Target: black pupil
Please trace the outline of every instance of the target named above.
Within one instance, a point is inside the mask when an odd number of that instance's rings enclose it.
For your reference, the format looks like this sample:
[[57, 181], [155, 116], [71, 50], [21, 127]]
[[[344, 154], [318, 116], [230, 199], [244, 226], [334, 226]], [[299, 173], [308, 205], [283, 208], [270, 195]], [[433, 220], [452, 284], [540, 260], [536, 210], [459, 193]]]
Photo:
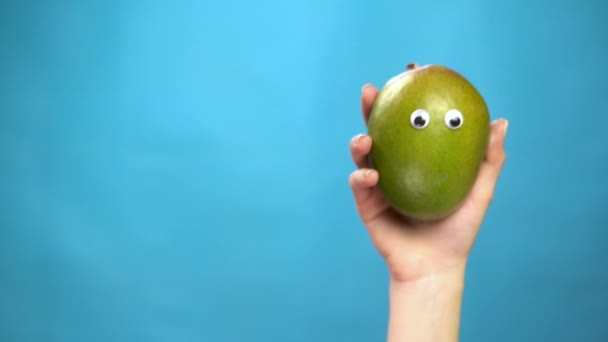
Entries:
[[458, 117], [457, 117], [450, 119], [450, 125], [453, 127], [458, 127], [460, 125], [461, 121], [462, 120]]
[[426, 121], [423, 117], [419, 116], [417, 116], [414, 120], [414, 124], [419, 127], [421, 127], [425, 125]]

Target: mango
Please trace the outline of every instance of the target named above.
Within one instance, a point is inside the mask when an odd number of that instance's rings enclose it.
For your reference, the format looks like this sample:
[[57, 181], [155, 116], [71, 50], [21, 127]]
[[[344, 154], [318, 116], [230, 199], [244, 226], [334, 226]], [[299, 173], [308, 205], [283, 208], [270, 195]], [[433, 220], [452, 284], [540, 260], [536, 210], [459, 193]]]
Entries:
[[372, 139], [372, 148], [368, 157], [370, 164], [379, 174], [378, 188], [388, 203], [400, 214], [418, 220], [437, 220], [447, 217], [460, 207], [475, 183], [489, 143], [490, 133], [490, 115], [485, 101], [476, 88], [465, 78], [455, 71], [440, 65], [428, 65], [420, 67], [416, 64], [409, 64], [405, 71], [389, 80], [381, 89], [373, 105], [368, 122], [368, 134]]

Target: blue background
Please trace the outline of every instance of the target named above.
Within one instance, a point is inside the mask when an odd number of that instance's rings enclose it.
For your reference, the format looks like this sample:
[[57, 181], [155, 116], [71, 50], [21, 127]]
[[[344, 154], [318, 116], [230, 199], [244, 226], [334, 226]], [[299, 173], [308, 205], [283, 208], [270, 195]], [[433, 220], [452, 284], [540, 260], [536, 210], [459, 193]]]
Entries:
[[385, 339], [387, 318], [387, 274], [354, 210], [347, 178], [352, 169], [348, 147], [350, 137], [365, 130], [359, 112], [360, 87], [367, 81], [379, 86], [411, 62], [446, 65], [466, 75], [484, 94], [494, 118], [509, 118], [508, 159], [493, 203], [469, 262], [461, 332], [463, 341], [608, 341], [608, 271], [606, 267], [608, 143], [606, 105], [608, 66], [606, 1], [355, 1], [337, 0], [277, 1], [1, 1], [0, 10], [0, 341], [378, 341]]

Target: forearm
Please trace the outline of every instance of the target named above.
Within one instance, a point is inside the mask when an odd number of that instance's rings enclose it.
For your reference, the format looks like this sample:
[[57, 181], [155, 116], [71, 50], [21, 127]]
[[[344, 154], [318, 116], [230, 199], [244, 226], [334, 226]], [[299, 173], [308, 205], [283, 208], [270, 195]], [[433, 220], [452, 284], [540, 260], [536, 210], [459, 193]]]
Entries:
[[413, 281], [405, 282], [391, 281], [390, 290], [390, 315], [388, 337], [388, 342], [454, 342], [458, 341], [461, 307], [464, 285], [464, 265], [446, 273], [430, 275]]

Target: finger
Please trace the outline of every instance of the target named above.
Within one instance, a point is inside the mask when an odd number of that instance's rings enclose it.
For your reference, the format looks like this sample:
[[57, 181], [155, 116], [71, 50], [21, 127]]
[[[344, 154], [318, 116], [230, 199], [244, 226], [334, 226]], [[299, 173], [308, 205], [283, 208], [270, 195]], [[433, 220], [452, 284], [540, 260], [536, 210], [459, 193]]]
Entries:
[[353, 194], [357, 209], [363, 222], [368, 222], [378, 215], [381, 212], [386, 209], [387, 204], [382, 197], [376, 187], [379, 179], [379, 175], [377, 170], [365, 168], [354, 171], [350, 176], [349, 181]]
[[472, 198], [475, 203], [481, 205], [485, 210], [492, 200], [498, 179], [506, 160], [506, 153], [504, 147], [504, 141], [506, 134], [508, 125], [508, 121], [504, 119], [500, 119], [493, 123], [491, 127], [491, 134], [490, 141], [484, 162], [482, 163], [476, 183], [472, 191]]
[[376, 186], [379, 179], [379, 175], [377, 171], [373, 169], [364, 168], [353, 172], [350, 176], [349, 181], [353, 194], [356, 206], [360, 216], [364, 223], [368, 223], [370, 222], [387, 208], [388, 204], [380, 193]]
[[372, 143], [372, 139], [368, 136], [364, 134], [359, 134], [351, 139], [350, 144], [350, 148], [351, 154], [353, 161], [358, 168], [367, 168], [368, 166], [367, 156], [371, 149]]
[[374, 188], [378, 181], [378, 172], [372, 169], [365, 168], [354, 171], [349, 178], [349, 184], [353, 193], [357, 205], [363, 204], [369, 197], [373, 193]]
[[378, 94], [378, 90], [374, 86], [370, 84], [365, 84], [362, 89], [361, 102], [361, 109], [363, 116], [364, 121], [367, 126], [372, 108], [375, 100]]

